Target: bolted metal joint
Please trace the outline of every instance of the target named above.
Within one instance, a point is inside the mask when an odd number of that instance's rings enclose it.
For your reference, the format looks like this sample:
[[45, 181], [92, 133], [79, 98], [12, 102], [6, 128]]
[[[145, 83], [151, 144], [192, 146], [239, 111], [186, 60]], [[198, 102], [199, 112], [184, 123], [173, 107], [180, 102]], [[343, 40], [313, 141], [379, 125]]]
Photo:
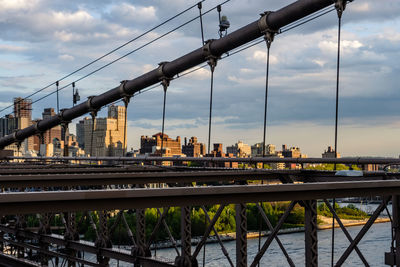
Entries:
[[202, 49], [203, 49], [203, 54], [204, 56], [207, 60], [207, 62], [210, 67], [212, 72], [213, 72], [217, 64], [217, 62], [220, 58], [220, 55], [214, 55], [211, 51], [211, 50], [210, 46], [213, 41], [215, 41], [215, 39], [210, 39], [206, 41], [205, 42], [205, 43]]
[[65, 120], [63, 113], [68, 109], [61, 109], [59, 115], [58, 113], [58, 117], [61, 123], [60, 124], [64, 127], [69, 126], [67, 125], [71, 123], [71, 121], [69, 120]]
[[88, 108], [89, 112], [92, 117], [93, 120], [97, 115], [97, 114], [100, 109], [98, 108], [94, 108], [92, 104], [92, 99], [96, 96], [89, 96], [87, 101], [86, 104]]
[[39, 122], [41, 121], [39, 121], [35, 123], [34, 126], [35, 131], [37, 135], [41, 135], [44, 134], [45, 131], [40, 130], [39, 126]]
[[344, 10], [345, 10], [347, 2], [347, 0], [336, 0], [335, 3], [335, 9], [336, 7], [338, 17], [341, 18], [342, 15]]
[[170, 82], [172, 79], [172, 78], [165, 75], [164, 70], [164, 65], [169, 62], [164, 61], [166, 62], [160, 62], [159, 65], [158, 69], [159, 79], [161, 82], [162, 87], [163, 85], [164, 92], [166, 92], [168, 87], [169, 87], [170, 83]]
[[279, 33], [279, 29], [272, 29], [268, 24], [268, 18], [271, 13], [274, 13], [271, 11], [267, 11], [259, 15], [262, 17], [258, 20], [258, 25], [260, 32], [264, 34], [264, 38], [267, 44], [267, 47], [270, 48], [272, 42], [273, 42], [275, 34]]
[[18, 130], [17, 130], [12, 133], [13, 137], [13, 138], [15, 141], [16, 143], [17, 141], [17, 146], [19, 146], [20, 148], [21, 144], [24, 140], [19, 139], [17, 136]]
[[125, 107], [127, 107], [130, 101], [131, 97], [133, 97], [133, 94], [128, 93], [125, 88], [125, 86], [128, 81], [129, 80], [124, 80], [120, 82], [120, 85], [118, 89], [121, 97], [122, 98], [125, 105]]

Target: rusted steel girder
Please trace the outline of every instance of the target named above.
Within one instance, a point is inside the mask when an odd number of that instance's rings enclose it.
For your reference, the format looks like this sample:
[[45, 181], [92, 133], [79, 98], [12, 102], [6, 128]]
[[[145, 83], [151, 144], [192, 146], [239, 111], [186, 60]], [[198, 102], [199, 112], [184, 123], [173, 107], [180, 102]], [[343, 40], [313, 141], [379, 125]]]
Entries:
[[178, 206], [183, 203], [193, 206], [214, 204], [243, 203], [269, 201], [306, 200], [357, 196], [380, 195], [392, 195], [400, 193], [400, 181], [396, 180], [377, 181], [335, 182], [296, 184], [264, 185], [251, 186], [247, 185], [222, 186], [161, 188], [153, 189], [146, 188], [109, 190], [91, 190], [44, 192], [12, 192], [1, 195], [0, 202], [0, 214], [7, 214], [24, 213], [57, 212], [101, 209], [106, 210], [174, 206]]

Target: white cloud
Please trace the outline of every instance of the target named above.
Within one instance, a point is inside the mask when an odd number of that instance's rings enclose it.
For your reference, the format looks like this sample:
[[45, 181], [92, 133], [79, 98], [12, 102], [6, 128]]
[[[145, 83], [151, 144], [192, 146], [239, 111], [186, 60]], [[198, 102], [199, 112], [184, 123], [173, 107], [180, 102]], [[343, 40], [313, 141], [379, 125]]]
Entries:
[[70, 55], [64, 54], [62, 55], [60, 55], [59, 58], [60, 59], [64, 61], [73, 61], [74, 59], [74, 57]]
[[[261, 50], [257, 50], [253, 52], [252, 57], [248, 57], [247, 60], [251, 61], [254, 60], [261, 63], [266, 63], [267, 59], [267, 52]], [[271, 65], [276, 64], [278, 64], [278, 59], [275, 55], [271, 55], [270, 53], [270, 63]]]
[[85, 24], [92, 23], [94, 19], [89, 13], [83, 10], [77, 10], [79, 11], [73, 13], [59, 12], [53, 12], [52, 15], [52, 22], [53, 24], [58, 26], [59, 27], [67, 27], [73, 25], [80, 26], [84, 26]]
[[370, 12], [371, 8], [370, 9], [370, 4], [368, 3], [357, 3], [357, 5], [351, 5], [352, 10], [356, 12], [363, 13], [365, 13]]
[[0, 51], [11, 52], [19, 52], [27, 50], [27, 48], [25, 47], [20, 46], [16, 45], [12, 45], [0, 44]]
[[194, 67], [194, 68], [188, 70], [183, 73], [187, 73], [189, 74], [185, 76], [187, 76], [191, 79], [202, 80], [210, 79], [211, 72], [209, 71], [208, 67], [198, 69], [198, 67]]
[[0, 4], [2, 11], [14, 11], [31, 9], [33, 7], [37, 6], [40, 1], [38, 0], [0, 0]]
[[[341, 43], [341, 53], [346, 54], [350, 54], [355, 52], [360, 48], [364, 46], [360, 41], [356, 40], [342, 40]], [[325, 41], [320, 41], [318, 44], [319, 49], [323, 52], [328, 53], [332, 53], [336, 51], [337, 51], [337, 42], [324, 40]]]

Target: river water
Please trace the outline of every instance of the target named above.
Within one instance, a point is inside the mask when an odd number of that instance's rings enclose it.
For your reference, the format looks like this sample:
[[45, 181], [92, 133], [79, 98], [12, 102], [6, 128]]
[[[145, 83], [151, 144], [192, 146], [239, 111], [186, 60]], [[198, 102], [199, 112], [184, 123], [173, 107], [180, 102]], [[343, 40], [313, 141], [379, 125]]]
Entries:
[[[371, 266], [384, 266], [384, 253], [390, 251], [391, 236], [390, 229], [390, 223], [379, 223], [373, 225], [364, 237], [358, 246], [366, 259]], [[292, 233], [278, 236], [296, 266], [304, 266], [305, 262], [304, 239], [304, 233]], [[319, 256], [318, 260], [319, 266], [330, 266], [331, 258], [331, 238], [332, 230], [320, 230], [318, 233], [318, 250]], [[286, 259], [275, 240], [274, 240], [263, 257], [260, 266], [289, 266]], [[206, 253], [205, 266], [214, 267], [230, 266], [228, 261], [222, 252], [220, 245], [216, 243], [206, 245]], [[335, 232], [335, 262], [339, 259], [350, 243], [340, 229], [336, 227]], [[248, 263], [250, 265], [258, 250], [258, 239], [248, 239]], [[363, 266], [363, 264], [354, 250], [342, 266]], [[224, 244], [235, 266], [236, 265], [235, 256], [235, 241], [229, 241]], [[174, 249], [163, 249], [157, 251], [157, 257], [174, 258], [176, 254]], [[346, 228], [354, 239], [363, 226], [355, 226]], [[202, 266], [203, 258], [202, 251], [198, 257], [199, 266]], [[261, 245], [265, 242], [266, 237], [261, 238]], [[195, 250], [193, 246], [192, 252]]]

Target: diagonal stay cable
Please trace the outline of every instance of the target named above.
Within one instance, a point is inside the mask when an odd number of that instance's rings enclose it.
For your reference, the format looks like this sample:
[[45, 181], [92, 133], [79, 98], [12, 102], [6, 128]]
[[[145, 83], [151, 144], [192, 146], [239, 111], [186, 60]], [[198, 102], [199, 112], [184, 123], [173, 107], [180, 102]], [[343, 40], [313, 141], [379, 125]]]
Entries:
[[[140, 46], [137, 48], [123, 55], [95, 70], [68, 84], [58, 89], [60, 90], [57, 91], [60, 91], [72, 85], [73, 82], [77, 83], [78, 82], [90, 76], [107, 67], [136, 52], [168, 35], [185, 26], [198, 19], [200, 15], [199, 15], [182, 24], [163, 34]], [[55, 91], [54, 91], [32, 102], [32, 104], [36, 103], [50, 96], [57, 92]], [[218, 7], [214, 6], [202, 14], [202, 16], [206, 15]], [[221, 5], [225, 4], [231, 1], [232, 0], [225, 0], [224, 2], [219, 5]], [[1, 109], [0, 112], [2, 111]]]
[[[152, 31], [164, 25], [185, 13], [198, 5], [199, 4], [195, 4], [175, 15], [155, 26], [141, 34], [131, 39], [123, 44], [90, 62], [81, 67], [74, 71], [66, 75], [54, 82], [38, 90], [19, 101], [21, 101], [31, 97], [44, 90], [54, 85], [58, 82], [63, 80], [75, 74], [91, 65], [108, 56], [124, 47], [133, 42], [148, 34]], [[10, 105], [0, 110], [0, 112], [2, 112], [7, 109], [13, 106], [14, 105]], [[206, 1], [207, 0], [201, 0], [199, 3]]]

